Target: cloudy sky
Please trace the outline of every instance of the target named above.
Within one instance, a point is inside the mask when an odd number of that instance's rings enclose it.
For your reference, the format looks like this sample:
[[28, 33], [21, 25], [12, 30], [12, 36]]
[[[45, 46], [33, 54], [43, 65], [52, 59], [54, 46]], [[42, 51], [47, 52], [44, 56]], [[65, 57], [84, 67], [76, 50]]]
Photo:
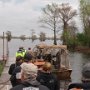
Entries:
[[[59, 4], [60, 3], [70, 3], [70, 5], [72, 5], [74, 9], [77, 9], [79, 5], [78, 0], [0, 0], [0, 34], [1, 36], [3, 32], [10, 31], [12, 32], [12, 35], [28, 35], [26, 36], [30, 35], [32, 29], [34, 29], [37, 34], [41, 33], [39, 32], [43, 30], [44, 30], [44, 29], [39, 27], [40, 24], [38, 24], [38, 20], [41, 15], [41, 8], [45, 7], [45, 5], [49, 4], [54, 3], [54, 2]], [[52, 34], [53, 32], [47, 29], [48, 30], [45, 30], [45, 33], [48, 35]]]

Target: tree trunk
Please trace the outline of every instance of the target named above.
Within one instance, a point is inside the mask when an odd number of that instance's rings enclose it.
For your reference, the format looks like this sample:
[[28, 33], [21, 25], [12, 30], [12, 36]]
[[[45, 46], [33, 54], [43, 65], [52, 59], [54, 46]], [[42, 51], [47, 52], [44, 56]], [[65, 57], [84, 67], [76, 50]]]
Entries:
[[63, 45], [66, 45], [67, 43], [67, 22], [64, 22], [63, 29]]
[[57, 45], [56, 36], [56, 22], [54, 17], [54, 45]]

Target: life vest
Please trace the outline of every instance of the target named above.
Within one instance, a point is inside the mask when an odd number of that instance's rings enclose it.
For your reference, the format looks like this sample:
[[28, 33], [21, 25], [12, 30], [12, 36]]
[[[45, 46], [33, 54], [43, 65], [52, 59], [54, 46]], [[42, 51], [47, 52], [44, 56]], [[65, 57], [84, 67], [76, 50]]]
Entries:
[[24, 56], [26, 52], [26, 50], [18, 50], [16, 53], [16, 57], [19, 56], [24, 57]]
[[26, 50], [24, 49], [22, 50], [23, 54], [23, 58], [26, 52]]

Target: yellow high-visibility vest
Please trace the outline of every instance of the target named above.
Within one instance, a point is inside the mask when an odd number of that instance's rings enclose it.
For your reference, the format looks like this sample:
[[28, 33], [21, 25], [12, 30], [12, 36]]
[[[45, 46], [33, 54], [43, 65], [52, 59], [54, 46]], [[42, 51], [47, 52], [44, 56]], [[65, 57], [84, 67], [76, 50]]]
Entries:
[[21, 50], [23, 51], [17, 51], [16, 53], [16, 57], [19, 56], [24, 57], [24, 56], [26, 52], [26, 50]]

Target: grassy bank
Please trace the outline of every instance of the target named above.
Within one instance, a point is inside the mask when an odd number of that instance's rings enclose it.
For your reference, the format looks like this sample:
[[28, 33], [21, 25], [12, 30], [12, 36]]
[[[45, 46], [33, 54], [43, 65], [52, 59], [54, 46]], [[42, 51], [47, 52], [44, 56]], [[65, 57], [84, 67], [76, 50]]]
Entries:
[[4, 68], [4, 63], [2, 62], [0, 62], [0, 77], [2, 73], [2, 72]]

